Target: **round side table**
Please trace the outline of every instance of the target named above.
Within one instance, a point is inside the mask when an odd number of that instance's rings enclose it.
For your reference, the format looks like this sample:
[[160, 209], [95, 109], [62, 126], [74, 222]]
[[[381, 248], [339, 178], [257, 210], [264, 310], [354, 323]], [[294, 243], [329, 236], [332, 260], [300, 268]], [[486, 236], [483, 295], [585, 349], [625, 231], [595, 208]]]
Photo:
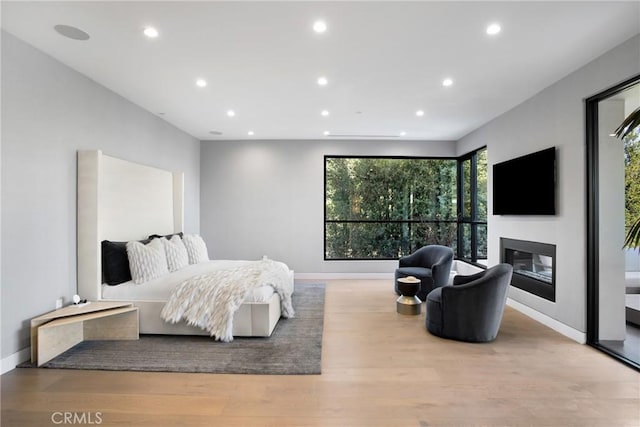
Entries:
[[401, 314], [410, 315], [417, 315], [421, 314], [422, 303], [416, 295], [420, 289], [421, 281], [413, 276], [406, 277], [397, 279], [399, 293], [400, 291], [401, 296], [397, 298], [396, 303], [397, 312]]

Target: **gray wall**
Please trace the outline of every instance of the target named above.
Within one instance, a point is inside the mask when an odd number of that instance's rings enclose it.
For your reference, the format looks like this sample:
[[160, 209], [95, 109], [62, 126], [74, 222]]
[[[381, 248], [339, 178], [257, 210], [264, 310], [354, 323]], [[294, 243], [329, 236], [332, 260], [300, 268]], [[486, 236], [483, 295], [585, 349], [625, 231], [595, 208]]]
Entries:
[[[511, 288], [509, 297], [580, 331], [586, 331], [586, 209], [585, 130], [584, 99], [635, 75], [640, 73], [640, 36], [636, 36], [544, 90], [535, 96], [460, 140], [457, 149], [460, 154], [487, 144], [489, 169], [488, 182], [490, 190], [492, 183], [492, 164], [552, 146], [557, 146], [557, 201], [558, 215], [550, 217], [540, 217], [488, 216], [489, 234], [488, 260], [491, 265], [499, 262], [499, 237], [505, 237], [549, 243], [557, 245], [556, 303], [552, 303], [515, 288]], [[491, 213], [492, 197], [489, 190], [489, 213]]]
[[30, 318], [55, 308], [55, 299], [65, 296], [67, 303], [76, 291], [76, 151], [82, 149], [100, 149], [110, 155], [162, 168], [185, 172], [185, 232], [199, 232], [199, 218], [200, 142], [130, 102], [3, 31], [2, 36], [2, 182], [1, 199], [2, 209], [1, 324], [3, 358], [30, 345], [28, 325]]
[[626, 292], [625, 275], [625, 262], [623, 246], [625, 235], [625, 179], [624, 146], [620, 140], [610, 135], [625, 118], [624, 100], [610, 100], [599, 101], [598, 118], [599, 198], [598, 214], [599, 220], [599, 267], [598, 336], [600, 340], [625, 340], [626, 330], [625, 296]]
[[393, 261], [324, 261], [323, 219], [324, 213], [324, 155], [455, 156], [455, 142], [436, 142], [324, 141], [251, 141], [201, 142], [201, 202], [202, 234], [208, 245], [210, 256], [217, 258], [257, 259], [264, 255], [285, 262], [297, 273], [392, 273], [398, 264]]

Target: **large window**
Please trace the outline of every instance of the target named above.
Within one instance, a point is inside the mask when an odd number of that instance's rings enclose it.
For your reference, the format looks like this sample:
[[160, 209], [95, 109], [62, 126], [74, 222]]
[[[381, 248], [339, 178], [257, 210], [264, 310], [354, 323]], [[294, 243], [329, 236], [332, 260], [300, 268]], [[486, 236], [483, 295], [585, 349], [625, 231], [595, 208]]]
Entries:
[[456, 197], [456, 159], [325, 157], [325, 259], [395, 259], [408, 254], [428, 242], [456, 247], [456, 218], [457, 212]]
[[487, 156], [486, 147], [465, 155], [459, 159], [459, 175], [458, 188], [460, 204], [459, 217], [458, 240], [460, 244], [457, 254], [458, 258], [477, 263], [487, 259]]
[[411, 253], [425, 244], [439, 244], [452, 247], [458, 258], [463, 258], [475, 262], [486, 257], [486, 148], [459, 159], [443, 158], [398, 158], [325, 156], [325, 260], [395, 259]]

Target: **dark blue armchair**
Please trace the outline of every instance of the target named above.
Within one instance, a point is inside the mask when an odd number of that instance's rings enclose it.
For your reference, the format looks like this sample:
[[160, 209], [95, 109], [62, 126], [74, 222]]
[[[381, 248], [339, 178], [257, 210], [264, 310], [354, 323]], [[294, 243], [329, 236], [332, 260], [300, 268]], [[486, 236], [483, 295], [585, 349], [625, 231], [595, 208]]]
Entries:
[[512, 266], [508, 264], [498, 264], [482, 272], [468, 276], [454, 276], [453, 286], [437, 288], [428, 294], [426, 308], [426, 327], [429, 332], [439, 337], [472, 342], [484, 342], [494, 340], [498, 333], [502, 318], [512, 274]]
[[413, 276], [421, 280], [420, 291], [416, 294], [420, 300], [424, 301], [429, 292], [438, 287], [444, 286], [448, 283], [454, 255], [453, 250], [449, 247], [437, 245], [427, 245], [415, 251], [413, 254], [400, 258], [399, 263], [399, 267], [395, 272], [395, 292], [399, 294], [397, 279], [404, 277]]

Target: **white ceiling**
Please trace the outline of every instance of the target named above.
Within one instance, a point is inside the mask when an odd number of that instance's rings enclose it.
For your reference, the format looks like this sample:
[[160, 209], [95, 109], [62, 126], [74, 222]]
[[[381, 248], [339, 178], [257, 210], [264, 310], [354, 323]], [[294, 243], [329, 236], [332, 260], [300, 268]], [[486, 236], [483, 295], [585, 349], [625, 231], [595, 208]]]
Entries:
[[[451, 2], [266, 2], [219, 1], [181, 2], [12, 2], [2, 1], [2, 28], [197, 138], [202, 140], [225, 139], [383, 139], [456, 140], [640, 32], [640, 1], [627, 2]], [[86, 42], [61, 37], [52, 28], [59, 23], [77, 27], [91, 35]], [[320, 35], [311, 31], [314, 20], [321, 18], [327, 22], [328, 31]], [[485, 34], [486, 25], [499, 21], [503, 31], [493, 38]], [[142, 30], [152, 24], [161, 34], [154, 41], [143, 36]], [[322, 74], [330, 80], [328, 85], [320, 88], [315, 81]], [[452, 87], [443, 87], [441, 81], [448, 76], [455, 81]], [[207, 88], [195, 87], [196, 78], [207, 79]], [[226, 117], [228, 108], [236, 111], [236, 117]], [[330, 110], [328, 118], [320, 115], [322, 109]], [[417, 109], [425, 110], [423, 118], [415, 115]]]

